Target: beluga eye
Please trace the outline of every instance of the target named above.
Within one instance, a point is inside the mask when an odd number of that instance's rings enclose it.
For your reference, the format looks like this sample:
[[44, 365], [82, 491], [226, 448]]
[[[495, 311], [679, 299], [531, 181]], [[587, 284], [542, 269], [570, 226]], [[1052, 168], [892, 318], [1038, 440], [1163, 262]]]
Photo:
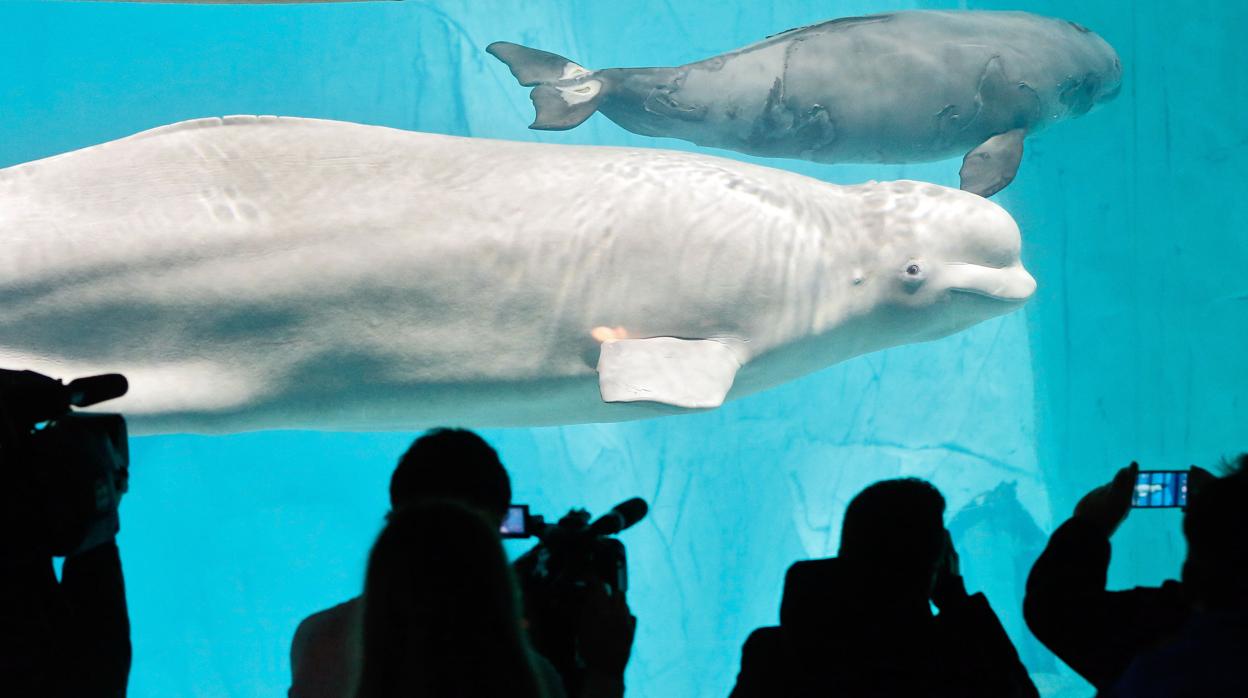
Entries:
[[914, 291], [923, 285], [926, 280], [926, 272], [923, 263], [917, 260], [910, 260], [902, 269], [902, 281], [908, 291]]

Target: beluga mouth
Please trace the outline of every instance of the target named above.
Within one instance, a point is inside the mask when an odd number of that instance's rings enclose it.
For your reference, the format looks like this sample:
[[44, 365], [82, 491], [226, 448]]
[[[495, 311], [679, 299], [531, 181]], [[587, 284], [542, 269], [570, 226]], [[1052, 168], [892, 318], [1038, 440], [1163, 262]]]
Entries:
[[1035, 280], [1020, 264], [999, 268], [968, 263], [955, 263], [947, 266], [946, 270], [948, 287], [952, 291], [973, 294], [1004, 302], [1020, 304], [1027, 301], [1033, 294], [1037, 285]]

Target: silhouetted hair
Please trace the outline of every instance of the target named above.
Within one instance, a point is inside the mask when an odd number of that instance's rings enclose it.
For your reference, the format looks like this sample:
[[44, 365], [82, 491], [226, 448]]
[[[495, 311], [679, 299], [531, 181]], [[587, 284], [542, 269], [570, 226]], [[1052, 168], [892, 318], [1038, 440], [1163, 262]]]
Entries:
[[1183, 572], [1183, 579], [1193, 597], [1209, 608], [1244, 607], [1248, 602], [1248, 453], [1244, 453], [1228, 466], [1226, 474], [1193, 491], [1183, 523], [1183, 530], [1188, 543], [1188, 553]]
[[517, 588], [497, 532], [481, 513], [450, 500], [425, 500], [394, 511], [370, 553], [364, 596], [363, 661], [357, 698], [475, 698], [486, 696], [513, 698], [541, 698], [542, 694], [522, 632]]
[[881, 577], [917, 593], [921, 590], [930, 591], [931, 575], [944, 552], [945, 532], [943, 520], [945, 501], [939, 490], [926, 481], [914, 477], [879, 481], [867, 487], [852, 500], [846, 510], [842, 529], [839, 557], [865, 569], [877, 571]]
[[390, 487], [391, 506], [396, 509], [424, 498], [443, 498], [463, 502], [482, 511], [500, 521], [504, 518], [510, 505], [511, 489], [509, 477], [495, 450], [478, 435], [468, 430], [441, 428], [429, 431], [417, 439], [402, 457], [392, 476]]

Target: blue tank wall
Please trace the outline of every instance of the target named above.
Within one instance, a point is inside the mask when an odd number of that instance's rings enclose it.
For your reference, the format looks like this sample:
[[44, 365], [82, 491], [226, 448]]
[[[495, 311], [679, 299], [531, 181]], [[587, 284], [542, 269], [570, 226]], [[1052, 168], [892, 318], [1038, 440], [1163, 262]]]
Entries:
[[[987, 591], [1046, 695], [1085, 695], [1088, 689], [1029, 637], [1019, 615], [1022, 580], [1046, 533], [1068, 513], [1079, 494], [1134, 457], [1150, 468], [1209, 462], [1246, 441], [1248, 239], [1239, 188], [1248, 159], [1243, 35], [1248, 8], [1226, 2], [874, 2], [672, 3], [656, 0], [482, 3], [440, 1], [310, 7], [183, 7], [82, 3], [0, 2], [0, 167], [69, 150], [184, 118], [237, 113], [313, 116], [480, 137], [693, 149], [685, 143], [632, 136], [599, 116], [567, 133], [533, 133], [527, 93], [482, 48], [492, 40], [507, 39], [562, 53], [592, 67], [683, 63], [825, 18], [907, 7], [1023, 9], [1070, 18], [1093, 28], [1118, 48], [1127, 72], [1123, 94], [1110, 106], [1030, 140], [1018, 181], [998, 198], [1023, 226], [1025, 260], [1041, 287], [1026, 310], [947, 339], [863, 357], [712, 413], [627, 424], [487, 432], [512, 471], [517, 499], [552, 517], [577, 504], [598, 512], [633, 494], [651, 501], [652, 515], [623, 536], [631, 554], [631, 602], [641, 622], [628, 680], [631, 696], [725, 696], [735, 676], [740, 644], [753, 627], [775, 622], [783, 571], [793, 559], [834, 554], [845, 503], [871, 480], [899, 475], [928, 477], [945, 491], [969, 587]], [[288, 681], [287, 643], [300, 617], [359, 592], [365, 555], [384, 513], [388, 471], [414, 434], [267, 433], [219, 437], [166, 436], [134, 439], [132, 492], [124, 503], [123, 549], [134, 629], [133, 697], [280, 695]], [[1176, 513], [1133, 514], [1121, 533], [1112, 578], [1117, 586], [1154, 582], [1176, 571], [1183, 552]], [[910, 167], [834, 167], [770, 160], [768, 164], [839, 182], [906, 177], [956, 184], [957, 161]]]

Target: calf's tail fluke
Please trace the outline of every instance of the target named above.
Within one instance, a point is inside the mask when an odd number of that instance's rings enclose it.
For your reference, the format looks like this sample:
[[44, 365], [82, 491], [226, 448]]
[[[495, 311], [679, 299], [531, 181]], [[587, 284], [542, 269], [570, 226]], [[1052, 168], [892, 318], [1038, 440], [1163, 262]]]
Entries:
[[486, 51], [507, 65], [522, 86], [534, 86], [531, 96], [537, 116], [529, 128], [544, 130], [566, 130], [581, 124], [595, 112], [606, 93], [606, 82], [595, 73], [559, 55], [507, 42], [495, 42], [486, 47]]

